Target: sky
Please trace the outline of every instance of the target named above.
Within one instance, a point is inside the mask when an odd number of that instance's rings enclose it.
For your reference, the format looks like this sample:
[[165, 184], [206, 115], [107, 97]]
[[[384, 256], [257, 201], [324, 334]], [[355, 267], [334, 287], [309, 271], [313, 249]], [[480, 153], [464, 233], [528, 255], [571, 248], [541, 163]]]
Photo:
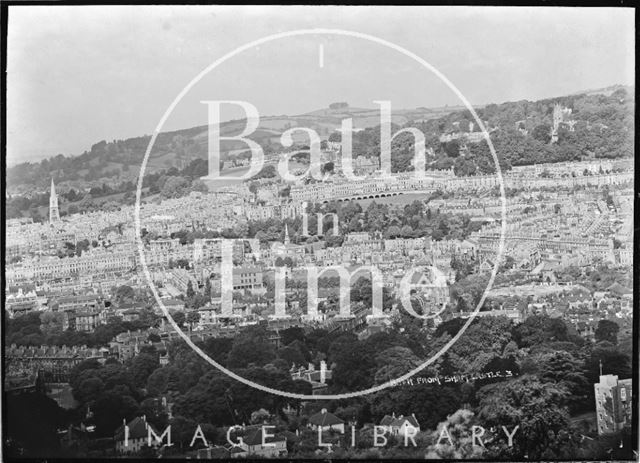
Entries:
[[[277, 33], [302, 29], [337, 29], [363, 33], [388, 41], [419, 56], [449, 80], [472, 105], [547, 98], [618, 84], [631, 85], [634, 81], [634, 10], [627, 8], [507, 8], [499, 7], [183, 6], [13, 6], [9, 8], [7, 50], [7, 165], [39, 160], [59, 154], [78, 155], [100, 140], [124, 139], [152, 133], [173, 101], [196, 76], [221, 57], [243, 45]], [[373, 100], [390, 100], [393, 108], [436, 107], [463, 103], [439, 77], [416, 61], [386, 46], [359, 38], [332, 34], [316, 34], [278, 39], [244, 50], [209, 72], [187, 92], [167, 118], [161, 130], [174, 130], [208, 123], [205, 100], [241, 100], [253, 104], [261, 115], [299, 114], [323, 108], [339, 100], [356, 107], [376, 107]], [[229, 105], [222, 113], [223, 119], [242, 117], [242, 108]]]

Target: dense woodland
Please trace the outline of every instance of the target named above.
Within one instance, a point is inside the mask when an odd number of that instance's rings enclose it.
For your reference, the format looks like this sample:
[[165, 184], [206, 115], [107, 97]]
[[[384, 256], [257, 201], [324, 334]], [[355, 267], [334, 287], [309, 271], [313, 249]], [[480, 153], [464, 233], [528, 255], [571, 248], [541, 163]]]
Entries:
[[[110, 438], [123, 420], [145, 413], [151, 423], [163, 430], [169, 418], [157, 408], [155, 398], [168, 397], [173, 403], [172, 437], [177, 444], [166, 456], [186, 450], [197, 424], [201, 424], [208, 439], [222, 445], [227, 426], [261, 421], [266, 418], [281, 432], [289, 432], [287, 445], [293, 457], [313, 457], [318, 436], [304, 431], [297, 437], [293, 431], [305, 428], [307, 417], [325, 407], [347, 422], [356, 422], [359, 429], [370, 423], [378, 423], [385, 414], [415, 414], [421, 426], [419, 449], [407, 448], [392, 439], [387, 447], [376, 450], [380, 456], [424, 456], [429, 450], [444, 458], [443, 449], [433, 447], [437, 427], [449, 419], [468, 431], [472, 425], [522, 427], [513, 448], [507, 447], [505, 438], [496, 438], [485, 451], [483, 458], [531, 459], [576, 457], [597, 458], [607, 450], [604, 440], [581, 442], [579, 436], [586, 431], [569, 418], [593, 408], [593, 383], [598, 380], [600, 360], [604, 371], [625, 378], [631, 376], [631, 362], [626, 349], [619, 344], [616, 324], [601, 322], [596, 333], [596, 344], [587, 343], [562, 322], [539, 314], [517, 325], [503, 317], [477, 318], [447, 353], [421, 372], [420, 376], [447, 376], [510, 370], [513, 379], [489, 378], [469, 382], [401, 385], [358, 399], [302, 403], [257, 391], [233, 380], [210, 366], [180, 340], [169, 347], [170, 364], [161, 368], [157, 349], [146, 345], [137, 356], [123, 364], [111, 359], [104, 365], [88, 360], [75, 367], [70, 380], [79, 408], [65, 412], [49, 399], [39, 399], [42, 403], [9, 404], [9, 414], [29, 414], [38, 406], [41, 447], [29, 446], [30, 428], [19, 424], [8, 430], [16, 447], [28, 447], [29, 456], [61, 454], [54, 435], [55, 427], [77, 418], [96, 425], [96, 437]], [[361, 341], [352, 333], [291, 328], [281, 332], [281, 347], [277, 350], [270, 342], [265, 326], [248, 327], [233, 339], [211, 339], [200, 344], [203, 350], [214, 359], [244, 377], [281, 390], [310, 394], [310, 384], [290, 379], [289, 367], [325, 359], [334, 372], [328, 393], [359, 390], [388, 381], [418, 366], [442, 347], [464, 325], [464, 319], [454, 318], [429, 331], [411, 316], [401, 316], [389, 332], [375, 334]], [[371, 449], [370, 428], [359, 431], [359, 447], [337, 449], [345, 456], [361, 455]], [[467, 458], [474, 450], [463, 439], [449, 450]], [[74, 450], [76, 456], [97, 456], [101, 453], [82, 447]], [[294, 414], [284, 414], [282, 408], [288, 405], [294, 408]], [[94, 417], [84, 417], [88, 405]]]
[[[502, 170], [509, 170], [512, 166], [580, 160], [584, 158], [620, 158], [632, 156], [634, 131], [633, 102], [634, 95], [626, 89], [618, 89], [609, 96], [599, 95], [575, 95], [533, 102], [523, 101], [489, 105], [476, 111], [490, 133]], [[495, 165], [486, 141], [475, 143], [466, 143], [466, 150], [461, 148], [463, 144], [459, 139], [441, 143], [438, 136], [444, 133], [468, 132], [472, 122], [474, 132], [481, 130], [470, 111], [465, 110], [452, 113], [444, 117], [419, 123], [408, 123], [406, 127], [416, 127], [425, 134], [427, 146], [434, 149], [435, 155], [431, 160], [431, 168], [448, 169], [453, 166], [457, 175], [475, 175], [495, 172]], [[402, 133], [392, 143], [392, 171], [411, 171], [414, 152], [412, 135]], [[377, 127], [353, 134], [353, 153], [375, 157], [379, 156], [380, 133]], [[571, 119], [577, 120], [573, 132], [564, 127], [559, 128], [557, 143], [550, 143], [553, 117], [553, 106], [557, 103], [572, 110]], [[329, 138], [333, 141], [340, 141], [340, 135], [336, 133]]]

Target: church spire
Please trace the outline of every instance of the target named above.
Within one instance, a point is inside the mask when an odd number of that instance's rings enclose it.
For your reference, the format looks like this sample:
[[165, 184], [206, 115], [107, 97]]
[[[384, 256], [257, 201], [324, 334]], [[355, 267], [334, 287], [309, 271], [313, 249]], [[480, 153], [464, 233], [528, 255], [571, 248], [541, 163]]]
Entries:
[[290, 244], [290, 239], [288, 231], [288, 226], [289, 225], [285, 224], [285, 233], [284, 244], [286, 245]]
[[51, 178], [49, 213], [50, 223], [54, 223], [59, 221], [60, 219], [58, 203], [58, 198], [55, 189], [53, 178]]

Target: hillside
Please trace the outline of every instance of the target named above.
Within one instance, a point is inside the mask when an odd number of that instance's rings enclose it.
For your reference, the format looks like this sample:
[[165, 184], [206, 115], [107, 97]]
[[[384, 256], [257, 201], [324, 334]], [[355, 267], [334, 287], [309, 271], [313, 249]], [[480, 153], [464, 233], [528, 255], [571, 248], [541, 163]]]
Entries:
[[[72, 188], [83, 190], [105, 183], [112, 186], [129, 181], [135, 182], [150, 136], [146, 135], [125, 140], [100, 141], [79, 156], [56, 156], [37, 163], [23, 163], [7, 169], [7, 191], [12, 194], [24, 194], [47, 190], [52, 176], [62, 189]], [[307, 127], [315, 130], [325, 140], [340, 127], [342, 119], [351, 117], [355, 128], [362, 129], [377, 126], [379, 122], [379, 113], [374, 109], [347, 107], [333, 109], [327, 108], [299, 115], [262, 117], [258, 129], [249, 137], [262, 145], [266, 153], [283, 150], [279, 140], [282, 133], [292, 127]], [[172, 168], [182, 169], [195, 159], [206, 159], [207, 147], [207, 126], [199, 126], [160, 134], [149, 159], [147, 171], [151, 173]], [[423, 108], [393, 111], [392, 122], [399, 125], [404, 125], [411, 121], [434, 119], [460, 107], [446, 107], [431, 109]], [[240, 142], [222, 142], [223, 161], [233, 159], [238, 153], [246, 150], [246, 145]], [[240, 133], [245, 124], [245, 120], [236, 120], [222, 123], [221, 135], [234, 135]], [[294, 142], [301, 144], [308, 143], [305, 134], [294, 134]]]
[[[618, 86], [579, 94], [531, 102], [526, 100], [489, 105], [475, 110], [489, 132], [503, 170], [519, 165], [568, 161], [592, 158], [627, 158], [633, 156], [634, 130], [634, 88]], [[492, 173], [495, 168], [488, 146], [474, 118], [468, 110], [459, 110], [440, 117], [420, 122], [412, 121], [405, 126], [418, 128], [425, 134], [427, 146], [434, 149], [429, 160], [432, 168], [445, 169], [453, 167], [458, 175], [470, 175]], [[392, 170], [399, 171], [412, 170], [411, 162], [414, 155], [413, 136], [403, 134], [395, 139], [392, 148]], [[354, 152], [375, 157], [379, 155], [379, 130], [368, 129], [354, 135]], [[334, 139], [340, 139], [336, 133]]]
[[[532, 102], [525, 100], [484, 106], [475, 109], [489, 131], [503, 170], [508, 170], [512, 166], [596, 158], [633, 158], [634, 124], [634, 88], [622, 86]], [[140, 164], [149, 140], [149, 135], [126, 140], [102, 141], [92, 146], [91, 150], [75, 157], [57, 156], [38, 163], [25, 163], [9, 169], [7, 174], [8, 186], [7, 217], [30, 216], [40, 221], [46, 213], [50, 178], [54, 178], [61, 196], [61, 211], [86, 210], [132, 202]], [[454, 168], [457, 175], [475, 175], [495, 172], [495, 167], [489, 149], [470, 112], [466, 109], [447, 107], [434, 109], [399, 110], [393, 113], [394, 131], [401, 127], [417, 127], [424, 133], [429, 150], [428, 167], [436, 169]], [[159, 134], [145, 177], [145, 193], [173, 196], [204, 187], [198, 179], [207, 173], [207, 129], [203, 126]], [[343, 118], [353, 117], [355, 127], [362, 129], [353, 135], [353, 156], [378, 157], [380, 149], [379, 119], [374, 109], [339, 106], [294, 116], [275, 116], [263, 118], [258, 129], [251, 137], [262, 145], [267, 154], [280, 151], [279, 136], [288, 128], [299, 126], [314, 128], [324, 140], [340, 141], [340, 134], [336, 130]], [[403, 133], [392, 141], [392, 171], [411, 171], [414, 153], [413, 136]], [[223, 145], [223, 162], [231, 168], [248, 155], [245, 144], [240, 143]], [[222, 134], [238, 134], [244, 126], [244, 120], [224, 122]], [[274, 167], [268, 165], [260, 175], [270, 177], [276, 175]], [[302, 146], [309, 142], [304, 137], [294, 141]]]

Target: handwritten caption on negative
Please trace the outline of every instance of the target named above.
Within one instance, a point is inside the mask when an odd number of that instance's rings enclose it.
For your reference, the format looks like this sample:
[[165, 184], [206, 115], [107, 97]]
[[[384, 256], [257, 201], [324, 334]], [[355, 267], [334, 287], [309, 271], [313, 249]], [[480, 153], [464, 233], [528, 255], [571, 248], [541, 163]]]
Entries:
[[467, 374], [446, 375], [440, 376], [432, 376], [428, 377], [420, 376], [415, 376], [406, 380], [397, 383], [396, 386], [412, 386], [424, 384], [431, 384], [464, 383], [481, 380], [500, 378], [509, 378], [514, 376], [511, 370], [498, 370], [500, 371], [495, 371]]

